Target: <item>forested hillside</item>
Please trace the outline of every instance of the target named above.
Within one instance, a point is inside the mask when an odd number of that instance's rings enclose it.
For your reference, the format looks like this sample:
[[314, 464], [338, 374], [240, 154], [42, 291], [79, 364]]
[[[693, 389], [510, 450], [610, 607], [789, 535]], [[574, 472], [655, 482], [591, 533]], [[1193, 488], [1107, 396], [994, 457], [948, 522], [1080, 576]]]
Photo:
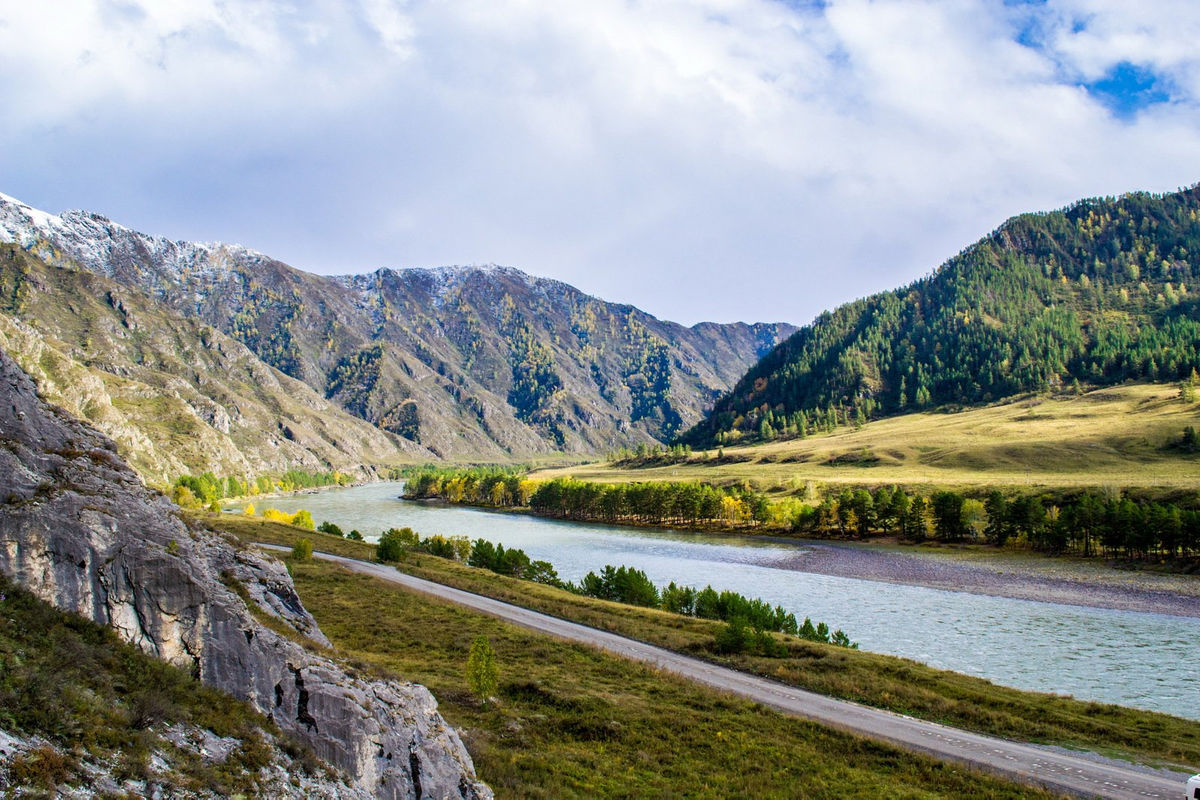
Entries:
[[11, 241], [58, 267], [86, 270], [145, 294], [176, 315], [195, 318], [239, 341], [270, 366], [302, 382], [353, 414], [437, 457], [492, 461], [557, 452], [596, 452], [620, 444], [662, 442], [701, 420], [704, 412], [747, 368], [795, 329], [785, 324], [700, 324], [689, 328], [660, 320], [632, 307], [601, 301], [565, 284], [501, 267], [381, 270], [366, 275], [332, 278], [309, 274], [239, 246], [178, 242], [138, 233], [98, 215], [81, 212], [52, 216], [0, 195], [0, 241]]
[[1189, 378], [1200, 363], [1200, 187], [1165, 195], [1138, 194], [1082, 201], [1058, 212], [1020, 215], [950, 260], [931, 275], [902, 288], [861, 299], [824, 314], [788, 339], [753, 367], [717, 405], [707, 419], [680, 438], [690, 444], [724, 443], [746, 437], [766, 440], [865, 421], [869, 418], [951, 404], [983, 404], [1025, 391], [1109, 384], [1130, 380], [1171, 381]]

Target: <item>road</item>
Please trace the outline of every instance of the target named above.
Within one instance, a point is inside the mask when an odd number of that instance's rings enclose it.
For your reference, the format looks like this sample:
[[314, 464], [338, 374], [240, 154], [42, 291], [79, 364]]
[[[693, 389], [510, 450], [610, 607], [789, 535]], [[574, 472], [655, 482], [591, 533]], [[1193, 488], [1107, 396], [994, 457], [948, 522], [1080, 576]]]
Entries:
[[[316, 557], [335, 562], [351, 570], [482, 612], [542, 633], [591, 645], [626, 658], [646, 663], [701, 683], [813, 721], [942, 759], [958, 762], [1017, 781], [1076, 796], [1134, 800], [1157, 798], [1178, 800], [1184, 796], [1187, 775], [1153, 774], [1135, 766], [1106, 760], [1102, 762], [1036, 746], [977, 734], [824, 696], [686, 656], [649, 644], [402, 573], [391, 567], [317, 552]], [[289, 550], [281, 546], [259, 545], [275, 550]]]

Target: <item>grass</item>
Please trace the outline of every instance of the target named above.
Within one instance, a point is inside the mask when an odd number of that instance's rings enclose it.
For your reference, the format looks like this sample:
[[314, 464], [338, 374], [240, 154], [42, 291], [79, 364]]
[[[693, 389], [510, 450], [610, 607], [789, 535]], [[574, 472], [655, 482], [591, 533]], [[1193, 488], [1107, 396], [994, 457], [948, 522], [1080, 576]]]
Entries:
[[[164, 758], [170, 770], [165, 782], [167, 793], [207, 791], [222, 796], [257, 791], [258, 770], [272, 761], [274, 750], [263, 734], [280, 735], [274, 724], [246, 704], [201, 684], [183, 671], [160, 661], [119, 639], [112, 630], [55, 608], [0, 576], [0, 731], [44, 737], [49, 743], [8, 761], [8, 779], [37, 797], [40, 789], [50, 794], [63, 781], [77, 785], [91, 783], [82, 768], [85, 762], [110, 764], [110, 774], [119, 781], [150, 778], [150, 758], [155, 752]], [[175, 747], [160, 734], [162, 728], [179, 722], [242, 740], [226, 762], [205, 764], [196, 753]]]
[[1092, 391], [1079, 396], [1027, 396], [986, 407], [952, 413], [924, 412], [871, 421], [859, 430], [843, 429], [830, 434], [755, 445], [724, 447], [724, 459], [718, 461], [716, 448], [685, 463], [638, 468], [616, 468], [602, 463], [539, 471], [533, 478], [549, 478], [568, 474], [581, 479], [608, 482], [659, 480], [750, 481], [763, 488], [803, 489], [808, 481], [832, 484], [899, 484], [916, 488], [1001, 486], [1028, 487], [1126, 486], [1130, 484], [1200, 491], [1200, 457], [1183, 454], [1167, 446], [1179, 438], [1185, 425], [1200, 426], [1200, 403], [1183, 404], [1174, 385], [1131, 384]]
[[[585, 646], [566, 643], [321, 562], [291, 563], [300, 596], [342, 654], [430, 687], [450, 723], [465, 728], [464, 738], [480, 776], [502, 797], [553, 798], [637, 797], [755, 798], [946, 797], [1019, 798], [1050, 795], [782, 715]], [[469, 692], [464, 669], [473, 639], [486, 635], [496, 651], [500, 672], [498, 696], [486, 704]]]
[[[999, 686], [979, 678], [932, 668], [906, 659], [779, 637], [788, 647], [788, 657], [717, 656], [713, 645], [720, 623], [583, 597], [550, 587], [512, 579], [425, 554], [409, 553], [397, 568], [414, 575], [711, 660], [820, 693], [1005, 738], [1081, 748], [1155, 764], [1200, 767], [1200, 729], [1195, 722], [1158, 713]], [[369, 560], [373, 558], [374, 546], [258, 520], [224, 515], [207, 518], [243, 541], [262, 541], [290, 546], [301, 534], [312, 540], [316, 551]]]

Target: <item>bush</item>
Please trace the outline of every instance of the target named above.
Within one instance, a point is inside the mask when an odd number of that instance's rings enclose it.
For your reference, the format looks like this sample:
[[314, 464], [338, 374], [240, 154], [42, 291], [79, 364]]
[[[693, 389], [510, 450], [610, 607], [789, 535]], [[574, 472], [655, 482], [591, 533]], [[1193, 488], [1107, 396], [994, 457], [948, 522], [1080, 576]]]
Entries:
[[407, 546], [412, 545], [399, 529], [391, 528], [382, 534], [376, 548], [376, 560], [386, 563], [400, 561]]
[[312, 559], [313, 553], [313, 545], [312, 541], [306, 538], [300, 538], [293, 547], [292, 552], [292, 558], [299, 561], [308, 561]]
[[736, 616], [718, 631], [715, 641], [715, 648], [718, 653], [725, 654], [735, 654], [744, 652], [753, 641], [753, 635], [743, 619]]
[[314, 521], [309, 511], [302, 509], [293, 514], [291, 520], [291, 524], [300, 527], [310, 530], [314, 530], [315, 526]]
[[363, 537], [359, 531], [353, 528], [346, 536], [347, 539], [354, 541], [364, 541]]
[[316, 528], [320, 532], [340, 537], [344, 536], [343, 532], [338, 525], [329, 521], [324, 521]]

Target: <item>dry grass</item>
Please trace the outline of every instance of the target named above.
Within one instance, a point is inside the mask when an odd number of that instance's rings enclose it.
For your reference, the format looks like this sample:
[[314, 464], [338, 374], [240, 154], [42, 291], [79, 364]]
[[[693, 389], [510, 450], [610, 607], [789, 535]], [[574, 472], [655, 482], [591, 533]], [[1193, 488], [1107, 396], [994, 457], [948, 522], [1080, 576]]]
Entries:
[[820, 436], [724, 449], [725, 462], [718, 461], [715, 449], [681, 464], [625, 469], [598, 464], [539, 471], [532, 477], [549, 478], [568, 474], [581, 479], [609, 482], [656, 480], [752, 481], [762, 488], [802, 489], [808, 481], [832, 484], [900, 484], [914, 487], [1043, 486], [1150, 486], [1200, 490], [1200, 458], [1169, 448], [1187, 425], [1200, 426], [1200, 404], [1184, 404], [1173, 385], [1133, 384], [1087, 392], [1080, 396], [1027, 396], [1000, 404], [953, 413], [917, 413], [871, 422], [858, 431], [847, 429]]

